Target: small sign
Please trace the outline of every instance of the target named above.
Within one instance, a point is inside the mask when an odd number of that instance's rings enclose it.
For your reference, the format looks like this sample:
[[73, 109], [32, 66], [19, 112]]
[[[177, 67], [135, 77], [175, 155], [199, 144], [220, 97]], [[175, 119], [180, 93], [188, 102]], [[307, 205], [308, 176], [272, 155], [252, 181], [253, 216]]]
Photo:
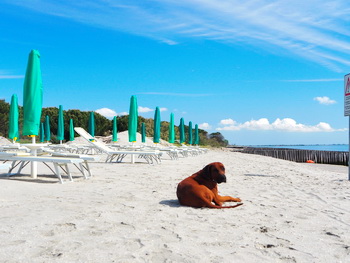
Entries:
[[344, 76], [344, 116], [350, 116], [350, 74], [348, 74]]

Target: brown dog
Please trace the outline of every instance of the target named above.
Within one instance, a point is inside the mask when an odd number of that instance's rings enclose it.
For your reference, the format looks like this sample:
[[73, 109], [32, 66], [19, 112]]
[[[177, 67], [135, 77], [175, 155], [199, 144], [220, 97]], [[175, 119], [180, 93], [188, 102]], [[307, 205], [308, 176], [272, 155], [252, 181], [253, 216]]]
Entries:
[[242, 205], [242, 203], [237, 204], [233, 206], [222, 206], [222, 203], [229, 201], [240, 202], [241, 199], [228, 196], [219, 196], [218, 191], [217, 184], [219, 183], [226, 182], [225, 169], [223, 164], [219, 162], [214, 162], [206, 166], [200, 171], [185, 179], [178, 184], [177, 191], [177, 196], [179, 201], [181, 205], [189, 206], [198, 208], [202, 207], [217, 208], [233, 208]]

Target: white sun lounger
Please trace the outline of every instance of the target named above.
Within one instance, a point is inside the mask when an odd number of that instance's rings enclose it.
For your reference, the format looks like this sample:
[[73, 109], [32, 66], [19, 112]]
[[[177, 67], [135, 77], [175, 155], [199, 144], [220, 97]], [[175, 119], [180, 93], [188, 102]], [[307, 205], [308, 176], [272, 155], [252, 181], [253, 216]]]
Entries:
[[105, 162], [122, 162], [124, 158], [128, 155], [136, 155], [139, 157], [137, 158], [142, 158], [146, 160], [148, 164], [161, 163], [161, 157], [162, 153], [160, 151], [154, 150], [142, 150], [138, 149], [132, 150], [131, 149], [127, 150], [114, 150], [109, 147], [105, 144], [101, 142], [98, 141], [82, 128], [80, 127], [75, 127], [74, 130], [92, 145], [101, 151], [107, 154], [107, 157]]
[[11, 167], [11, 165], [6, 163], [1, 163], [0, 166], [0, 170], [7, 170], [8, 171]]
[[[52, 150], [50, 150], [44, 149], [44, 152], [49, 154], [54, 157], [76, 158], [84, 160], [80, 163], [78, 168], [78, 164], [74, 163], [72, 164], [84, 175], [85, 179], [91, 178], [93, 176], [92, 175], [88, 162], [95, 161], [99, 161], [101, 157], [94, 155], [76, 154], [72, 153], [56, 152]], [[88, 174], [86, 176], [85, 170]]]
[[[69, 178], [70, 181], [73, 181], [73, 179], [69, 169], [68, 164], [79, 164], [85, 161], [83, 159], [62, 157], [44, 156], [19, 155], [13, 153], [0, 153], [0, 160], [5, 161], [3, 162], [11, 161], [12, 163], [11, 167], [8, 172], [8, 175], [11, 175], [11, 172], [17, 167], [19, 167], [17, 173], [20, 173], [23, 168], [29, 163], [34, 161], [41, 162], [47, 166], [59, 179], [60, 183], [64, 182], [62, 178], [61, 173], [59, 168], [63, 169]], [[54, 167], [53, 171], [50, 166], [46, 163], [52, 163]], [[81, 171], [85, 178], [87, 178], [83, 169]], [[89, 169], [89, 175], [91, 173]]]

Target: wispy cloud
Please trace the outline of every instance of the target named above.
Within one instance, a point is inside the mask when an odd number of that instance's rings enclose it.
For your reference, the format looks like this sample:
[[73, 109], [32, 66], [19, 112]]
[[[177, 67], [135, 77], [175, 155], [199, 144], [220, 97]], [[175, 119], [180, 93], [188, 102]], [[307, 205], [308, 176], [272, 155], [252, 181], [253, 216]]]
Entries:
[[289, 132], [329, 132], [344, 131], [348, 129], [335, 129], [331, 127], [328, 123], [322, 122], [315, 125], [309, 125], [298, 123], [293, 119], [289, 118], [280, 119], [278, 118], [272, 123], [266, 118], [262, 118], [258, 120], [253, 120], [242, 123], [238, 123], [232, 119], [228, 119], [231, 121], [224, 120], [220, 121], [221, 128], [220, 126], [215, 130], [224, 131], [228, 131], [251, 130], [271, 130]]
[[337, 103], [335, 100], [333, 100], [326, 96], [322, 96], [324, 97], [315, 97], [314, 100], [319, 102], [321, 104], [325, 105], [329, 105]]
[[7, 0], [9, 4], [19, 5], [36, 11], [73, 20], [98, 27], [103, 27], [149, 37], [171, 45], [184, 41], [188, 38], [199, 38], [228, 43], [242, 44], [265, 49], [271, 52], [282, 52], [311, 60], [335, 71], [344, 71], [345, 66], [350, 66], [350, 20], [349, 16], [350, 8], [347, 0], [335, 0], [331, 1], [317, 0], [304, 1], [300, 0], [279, 0], [275, 1], [263, 0], [249, 0], [245, 1], [235, 0], [155, 0], [151, 1], [91, 0], [64, 1], [46, 0], [36, 0], [35, 2], [23, 0], [11, 1]]
[[284, 80], [282, 81], [289, 82], [337, 82], [344, 81], [344, 79], [340, 78], [337, 78], [333, 79], [313, 79], [297, 80]]
[[141, 92], [136, 94], [153, 95], [158, 95], [173, 96], [190, 97], [200, 97], [211, 96], [214, 94], [209, 94], [191, 93], [180, 93], [162, 92]]
[[24, 75], [0, 75], [0, 79], [23, 79], [24, 77]]

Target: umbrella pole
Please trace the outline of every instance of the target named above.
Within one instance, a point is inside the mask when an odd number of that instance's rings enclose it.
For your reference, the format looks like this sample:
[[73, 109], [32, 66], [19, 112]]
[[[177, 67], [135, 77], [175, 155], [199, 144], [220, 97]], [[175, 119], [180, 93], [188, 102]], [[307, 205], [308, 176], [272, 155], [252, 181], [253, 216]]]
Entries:
[[[37, 178], [37, 162], [33, 161], [31, 163], [31, 177], [35, 179]], [[37, 149], [35, 148], [34, 147], [31, 151], [31, 155], [33, 156], [37, 156]], [[32, 144], [35, 144], [36, 143], [35, 138], [35, 136], [32, 136]]]
[[[133, 154], [131, 154], [131, 163], [134, 164], [135, 162], [135, 155]], [[132, 148], [136, 147], [135, 146], [135, 142], [132, 142]]]

